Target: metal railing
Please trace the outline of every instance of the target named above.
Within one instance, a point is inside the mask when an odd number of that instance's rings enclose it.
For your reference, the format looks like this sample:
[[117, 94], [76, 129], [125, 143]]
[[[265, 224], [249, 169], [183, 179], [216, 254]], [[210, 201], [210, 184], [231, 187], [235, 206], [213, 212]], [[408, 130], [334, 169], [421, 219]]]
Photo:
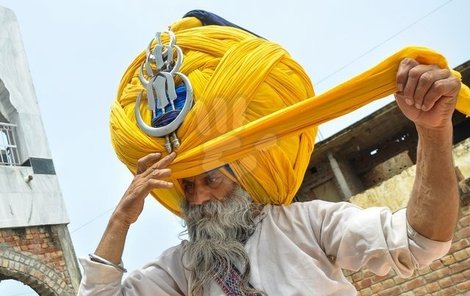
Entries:
[[19, 165], [19, 158], [15, 135], [16, 131], [16, 125], [7, 123], [0, 122], [0, 165], [7, 165], [12, 166]]

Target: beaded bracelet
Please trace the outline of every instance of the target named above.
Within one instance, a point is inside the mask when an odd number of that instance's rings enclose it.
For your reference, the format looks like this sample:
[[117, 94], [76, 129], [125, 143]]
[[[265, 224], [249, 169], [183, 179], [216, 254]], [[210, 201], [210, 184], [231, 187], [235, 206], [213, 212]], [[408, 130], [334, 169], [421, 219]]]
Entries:
[[124, 273], [128, 270], [124, 268], [121, 263], [118, 265], [111, 262], [110, 261], [103, 258], [94, 254], [91, 254], [90, 252], [89, 257], [91, 261], [107, 265], [111, 266], [115, 268]]

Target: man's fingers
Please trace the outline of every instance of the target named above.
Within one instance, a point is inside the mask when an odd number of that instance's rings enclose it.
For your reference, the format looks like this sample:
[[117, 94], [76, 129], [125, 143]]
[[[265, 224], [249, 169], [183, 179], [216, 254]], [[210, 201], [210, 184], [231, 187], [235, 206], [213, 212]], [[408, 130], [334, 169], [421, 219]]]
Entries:
[[168, 189], [173, 187], [173, 183], [171, 182], [166, 181], [158, 179], [146, 179], [141, 185], [136, 188], [135, 189], [133, 197], [137, 200], [144, 200], [150, 192], [154, 189], [160, 188], [164, 189]]
[[176, 156], [176, 153], [173, 152], [168, 155], [154, 163], [149, 167], [146, 170], [142, 175], [143, 177], [147, 177], [150, 175], [154, 174], [156, 170], [160, 170], [165, 168], [173, 161]]
[[172, 188], [174, 183], [167, 181], [159, 179], [163, 177], [168, 177], [171, 173], [171, 169], [166, 169], [158, 170], [157, 168], [155, 178], [152, 177], [155, 176], [151, 174], [145, 178], [138, 176], [139, 180], [132, 186], [130, 190], [132, 198], [136, 200], [143, 200], [148, 195], [151, 190], [158, 188]]
[[163, 168], [165, 169], [155, 169], [149, 173], [146, 177], [148, 179], [160, 179], [169, 177], [171, 174], [171, 169], [167, 168]]
[[425, 111], [430, 109], [439, 98], [443, 94], [436, 93], [436, 86], [440, 83], [438, 82], [445, 79], [450, 76], [450, 71], [446, 69], [437, 69], [435, 70], [427, 71], [421, 75], [415, 91], [414, 98], [414, 103], [416, 108]]
[[408, 58], [404, 58], [400, 63], [397, 73], [396, 80], [398, 91], [398, 92], [402, 93], [404, 89], [408, 78], [408, 74], [411, 69], [412, 68], [418, 65], [418, 62], [413, 59]]
[[156, 163], [156, 168], [162, 169], [160, 168], [166, 168], [175, 158], [177, 153], [173, 152], [171, 153], [160, 160]]
[[[408, 74], [408, 78], [405, 85], [403, 92], [403, 96], [405, 97], [405, 100], [408, 105], [415, 105], [419, 110], [422, 104], [422, 100], [424, 96], [423, 93], [419, 99], [416, 96], [416, 95], [420, 81], [423, 75], [428, 72], [439, 69], [436, 65], [419, 65], [410, 69]], [[426, 74], [424, 79], [429, 80], [433, 78], [428, 76], [431, 75]]]
[[153, 189], [160, 188], [168, 189], [173, 187], [173, 183], [167, 181], [155, 179], [150, 179], [147, 184], [148, 184], [150, 190], [149, 191]]
[[137, 163], [137, 174], [140, 174], [146, 171], [149, 166], [150, 166], [159, 160], [161, 156], [161, 153], [151, 153], [139, 159]]
[[454, 103], [451, 101], [455, 100], [455, 96], [458, 94], [461, 84], [459, 80], [453, 76], [448, 77], [448, 78], [435, 81], [431, 89], [427, 93], [424, 98], [424, 101], [422, 110], [427, 111], [431, 109], [436, 103], [436, 102], [441, 100], [446, 103]]

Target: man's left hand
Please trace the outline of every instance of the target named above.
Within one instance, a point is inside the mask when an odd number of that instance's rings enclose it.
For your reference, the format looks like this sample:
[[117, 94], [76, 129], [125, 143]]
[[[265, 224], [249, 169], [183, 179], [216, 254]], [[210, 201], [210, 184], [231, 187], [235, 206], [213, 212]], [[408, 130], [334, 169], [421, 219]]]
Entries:
[[447, 69], [442, 69], [435, 65], [429, 65], [419, 64], [415, 59], [406, 58], [400, 64], [397, 74], [397, 85], [398, 91], [395, 95], [396, 100], [400, 108], [406, 117], [415, 123], [417, 127], [428, 129], [441, 129], [449, 126], [455, 107], [457, 94], [459, 93], [461, 82]]

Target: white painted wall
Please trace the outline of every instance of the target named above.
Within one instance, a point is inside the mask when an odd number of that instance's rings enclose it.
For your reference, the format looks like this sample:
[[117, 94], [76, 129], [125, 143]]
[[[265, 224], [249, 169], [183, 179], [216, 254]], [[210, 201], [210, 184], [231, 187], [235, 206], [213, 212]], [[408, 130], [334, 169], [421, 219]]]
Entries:
[[[11, 10], [0, 7], [0, 113], [11, 123], [17, 125], [17, 143], [21, 163], [32, 157], [52, 159], [43, 125], [19, 28], [15, 15]], [[56, 175], [34, 174], [31, 167], [8, 166], [0, 166], [0, 228], [5, 228], [38, 225], [61, 224], [69, 222], [61, 192]], [[34, 178], [29, 183], [24, 180], [29, 174]]]

